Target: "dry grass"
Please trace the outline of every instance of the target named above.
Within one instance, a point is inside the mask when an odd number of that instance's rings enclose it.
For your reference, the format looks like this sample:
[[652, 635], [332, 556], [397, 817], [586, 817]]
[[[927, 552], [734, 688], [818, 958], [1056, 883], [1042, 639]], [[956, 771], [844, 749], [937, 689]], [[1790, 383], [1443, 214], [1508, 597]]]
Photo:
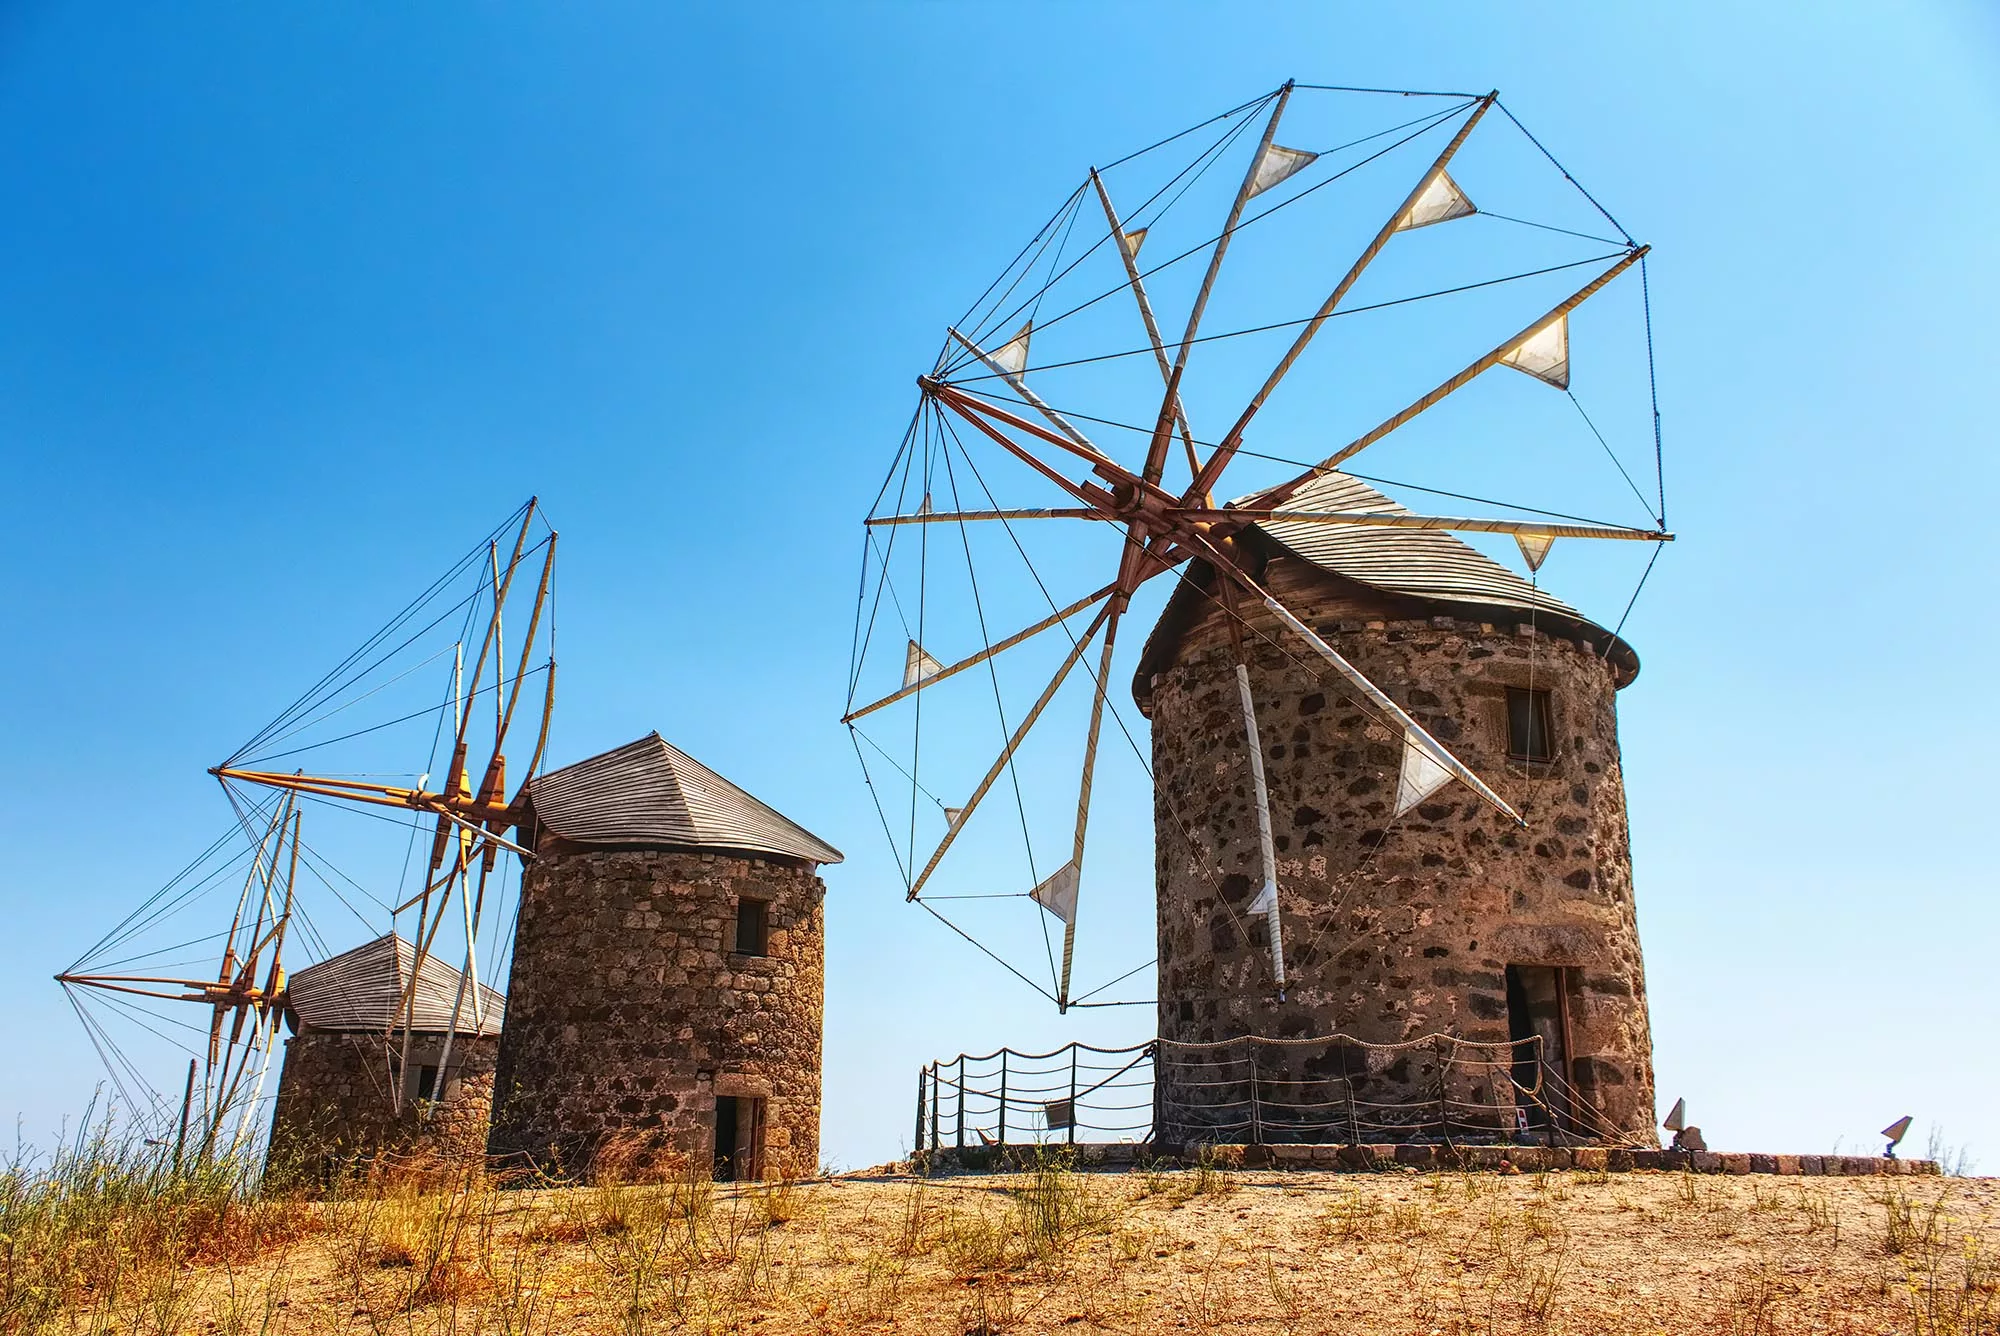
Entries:
[[1770, 1179], [1651, 1173], [1523, 1175], [1250, 1173], [1212, 1168], [1081, 1175], [1055, 1157], [1020, 1175], [924, 1180], [887, 1172], [800, 1183], [719, 1186], [690, 1175], [581, 1187], [502, 1191], [481, 1176], [420, 1175], [357, 1185], [317, 1203], [137, 1175], [89, 1174], [83, 1147], [60, 1176], [18, 1165], [0, 1190], [0, 1332], [517, 1336], [660, 1332], [1436, 1332], [1911, 1333], [1940, 1336], [2000, 1334], [2000, 1181], [1956, 1179]]

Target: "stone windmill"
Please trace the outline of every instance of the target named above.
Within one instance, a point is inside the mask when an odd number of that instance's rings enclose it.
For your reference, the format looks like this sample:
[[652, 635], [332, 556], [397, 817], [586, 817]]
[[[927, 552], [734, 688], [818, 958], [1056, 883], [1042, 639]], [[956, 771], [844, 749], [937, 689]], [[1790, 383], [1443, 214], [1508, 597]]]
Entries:
[[[1646, 253], [1502, 107], [1497, 96], [1286, 86], [1089, 174], [1014, 262], [949, 332], [868, 523], [847, 721], [873, 792], [906, 782], [910, 805], [881, 808], [912, 902], [1010, 900], [1048, 933], [1046, 986], [1015, 948], [1033, 939], [1015, 926], [954, 927], [1065, 1011], [1099, 995], [1071, 979], [1092, 885], [1085, 860], [1106, 713], [1147, 760], [1112, 696], [1120, 623], [1148, 591], [1171, 590], [1136, 674], [1135, 695], [1152, 722], [1158, 960], [1160, 1035], [1348, 1036], [1376, 1044], [1431, 1029], [1519, 1038], [1616, 1127], [1649, 1127], [1650, 1063], [1611, 702], [1638, 664], [1618, 635], [1540, 591], [1537, 576], [1557, 539], [1664, 545], [1664, 507], [1634, 485], [1619, 449], [1659, 456], [1644, 271]], [[1480, 504], [1492, 515], [1408, 510], [1355, 473], [1364, 453], [1404, 446], [1455, 460], [1472, 473], [1413, 490]], [[1580, 519], [1577, 480], [1592, 461], [1645, 507], [1643, 523]], [[1487, 458], [1512, 449], [1534, 505], [1469, 496]], [[1570, 389], [1573, 324], [1581, 363], [1594, 373], [1623, 351], [1596, 417]], [[992, 821], [1020, 827], [1025, 884], [996, 885]], [[1454, 534], [1509, 536], [1527, 573], [1516, 575]], [[1378, 1087], [1434, 1090], [1434, 1074], [1408, 1062]], [[1029, 754], [1051, 729], [1072, 742], [1069, 765]], [[982, 731], [999, 749], [983, 770], [958, 761]], [[1001, 673], [1042, 646], [1041, 678]], [[1088, 571], [1085, 530], [1108, 534], [1096, 573]], [[888, 692], [863, 690], [893, 663], [902, 677]], [[1172, 333], [1155, 313], [1168, 300], [1187, 313]], [[1060, 782], [1075, 799], [1064, 813], [1045, 797]]]

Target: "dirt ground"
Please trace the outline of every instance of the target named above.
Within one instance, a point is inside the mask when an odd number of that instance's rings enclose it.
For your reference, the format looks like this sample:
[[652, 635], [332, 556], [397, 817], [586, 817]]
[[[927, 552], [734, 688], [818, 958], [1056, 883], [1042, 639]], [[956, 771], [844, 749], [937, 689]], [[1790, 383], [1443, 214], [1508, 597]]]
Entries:
[[[1542, 1175], [1195, 1171], [914, 1178], [883, 1171], [771, 1188], [674, 1184], [546, 1191], [399, 1192], [325, 1205], [318, 1232], [250, 1263], [183, 1276], [178, 1293], [111, 1325], [123, 1331], [562, 1333], [669, 1331], [809, 1332], [1746, 1333], [2000, 1333], [2000, 1179], [1790, 1178], [1652, 1172]], [[80, 1313], [75, 1330], [107, 1330]]]

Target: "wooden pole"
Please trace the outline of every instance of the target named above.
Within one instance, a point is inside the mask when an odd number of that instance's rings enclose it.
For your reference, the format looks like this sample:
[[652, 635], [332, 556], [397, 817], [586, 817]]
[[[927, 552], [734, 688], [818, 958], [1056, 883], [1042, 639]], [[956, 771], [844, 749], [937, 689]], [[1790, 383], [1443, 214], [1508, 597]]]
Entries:
[[959, 819], [952, 823], [924, 869], [912, 884], [905, 899], [914, 901], [980, 802], [1003, 771], [1016, 750], [1075, 666], [1108, 616], [1109, 606], [1099, 612], [1065, 658], [1043, 693], [1013, 732], [1004, 748], [963, 807]]
[[[1136, 262], [1136, 256], [1125, 243], [1122, 225], [1097, 170], [1092, 168], [1090, 177], [1110, 226], [1113, 243], [1121, 258], [1164, 384], [1170, 388], [1176, 387], [1162, 337]], [[1183, 402], [1176, 391], [1172, 399], [1173, 412], [1186, 453], [1191, 479], [1200, 471]], [[1149, 458], [1143, 475], [1157, 483], [1163, 474], [1165, 451], [1161, 449], [1159, 461]]]
[[1066, 620], [1075, 614], [1110, 595], [1117, 587], [1110, 585], [993, 644], [984, 650], [844, 716], [841, 722], [850, 723], [982, 662]]
[[188, 1128], [197, 1064], [197, 1059], [190, 1058], [179, 1120], [179, 1127], [174, 1149], [173, 1164], [175, 1173], [179, 1174], [182, 1168], [184, 1151]]
[[1039, 412], [1076, 445], [1100, 458], [1106, 458], [1105, 452], [1058, 412], [1050, 406], [1026, 384], [1024, 375], [1007, 368], [955, 327], [948, 327], [948, 334], [1004, 380], [1023, 400]]
[[1067, 1013], [1076, 931], [1075, 919], [1080, 909], [1080, 892], [1095, 764], [1117, 631], [1126, 597], [1122, 593], [1114, 595], [1110, 605], [1093, 696], [1080, 782], [1073, 844], [1072, 865], [1075, 870], [1077, 892], [1065, 925], [1057, 996], [1058, 1014]]

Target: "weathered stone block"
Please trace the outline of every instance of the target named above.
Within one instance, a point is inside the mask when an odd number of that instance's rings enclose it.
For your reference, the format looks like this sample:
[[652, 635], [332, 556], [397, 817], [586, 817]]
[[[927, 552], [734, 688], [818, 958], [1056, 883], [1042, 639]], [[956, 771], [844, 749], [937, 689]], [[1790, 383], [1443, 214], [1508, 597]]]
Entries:
[[1817, 1155], [1800, 1155], [1799, 1160], [1799, 1172], [1806, 1176], [1823, 1176], [1825, 1171], [1824, 1157]]

